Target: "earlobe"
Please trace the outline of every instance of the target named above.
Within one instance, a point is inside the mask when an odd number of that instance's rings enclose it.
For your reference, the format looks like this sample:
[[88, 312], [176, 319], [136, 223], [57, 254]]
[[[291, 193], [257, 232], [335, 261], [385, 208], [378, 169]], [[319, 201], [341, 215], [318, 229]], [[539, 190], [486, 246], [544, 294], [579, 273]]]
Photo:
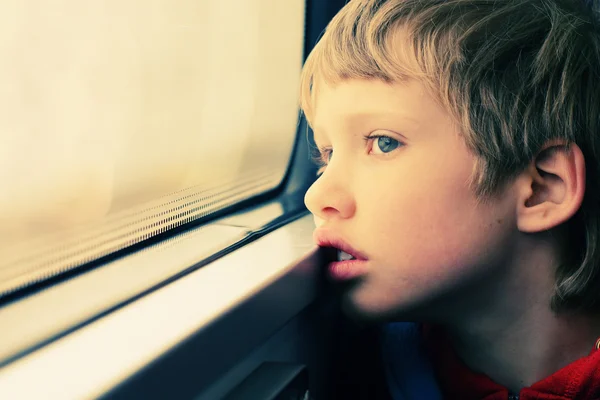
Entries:
[[532, 162], [529, 168], [521, 175], [519, 183], [519, 200], [517, 214], [518, 229], [523, 232], [532, 233], [539, 232], [551, 229], [567, 221], [578, 211], [581, 206], [585, 192], [585, 161], [581, 149], [574, 143], [568, 145], [564, 142], [553, 142], [546, 145], [538, 154]]

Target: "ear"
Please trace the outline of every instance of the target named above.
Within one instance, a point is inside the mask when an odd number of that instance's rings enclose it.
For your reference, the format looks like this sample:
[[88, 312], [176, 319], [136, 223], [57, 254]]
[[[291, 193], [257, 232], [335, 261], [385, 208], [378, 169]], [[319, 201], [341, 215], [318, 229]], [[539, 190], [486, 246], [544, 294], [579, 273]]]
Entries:
[[519, 181], [519, 200], [517, 212], [517, 223], [519, 231], [531, 233], [549, 230], [569, 220], [579, 209], [582, 203], [585, 191], [586, 174], [584, 157], [580, 148], [574, 143], [569, 144], [565, 142], [555, 141], [544, 146], [521, 177]]

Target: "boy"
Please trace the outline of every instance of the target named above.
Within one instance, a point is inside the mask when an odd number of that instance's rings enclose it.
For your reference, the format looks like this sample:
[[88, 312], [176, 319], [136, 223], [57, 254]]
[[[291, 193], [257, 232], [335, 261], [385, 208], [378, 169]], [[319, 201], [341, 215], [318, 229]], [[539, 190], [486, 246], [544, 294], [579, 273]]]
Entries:
[[351, 0], [335, 17], [305, 63], [302, 81], [302, 107], [320, 149], [321, 174], [304, 199], [316, 222], [315, 240], [319, 246], [337, 248], [340, 261], [328, 264], [329, 275], [342, 286], [342, 306], [352, 315], [372, 321], [415, 321], [421, 324], [393, 323], [386, 325], [381, 338], [386, 384], [393, 399], [405, 399], [600, 399], [600, 246], [600, 33], [582, 2], [571, 0]]

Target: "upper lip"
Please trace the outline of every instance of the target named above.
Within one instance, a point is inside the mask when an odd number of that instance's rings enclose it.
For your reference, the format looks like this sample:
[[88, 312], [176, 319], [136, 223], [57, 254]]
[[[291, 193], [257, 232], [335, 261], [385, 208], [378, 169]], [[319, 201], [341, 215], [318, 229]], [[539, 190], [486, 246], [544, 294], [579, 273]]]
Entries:
[[361, 252], [355, 249], [347, 242], [343, 238], [327, 229], [322, 228], [318, 228], [314, 231], [313, 236], [314, 242], [321, 247], [330, 247], [338, 249], [349, 254], [358, 260], [367, 260], [367, 257]]

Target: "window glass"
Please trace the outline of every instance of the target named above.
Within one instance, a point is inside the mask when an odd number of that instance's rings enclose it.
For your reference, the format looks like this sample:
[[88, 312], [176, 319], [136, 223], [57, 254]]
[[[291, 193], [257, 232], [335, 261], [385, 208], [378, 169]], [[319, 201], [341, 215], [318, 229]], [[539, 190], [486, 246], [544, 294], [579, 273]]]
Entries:
[[0, 130], [0, 255], [0, 296], [45, 275], [48, 271], [74, 267], [277, 186], [286, 172], [296, 132], [298, 111], [297, 90], [303, 50], [304, 0], [55, 0], [7, 0], [0, 2]]

